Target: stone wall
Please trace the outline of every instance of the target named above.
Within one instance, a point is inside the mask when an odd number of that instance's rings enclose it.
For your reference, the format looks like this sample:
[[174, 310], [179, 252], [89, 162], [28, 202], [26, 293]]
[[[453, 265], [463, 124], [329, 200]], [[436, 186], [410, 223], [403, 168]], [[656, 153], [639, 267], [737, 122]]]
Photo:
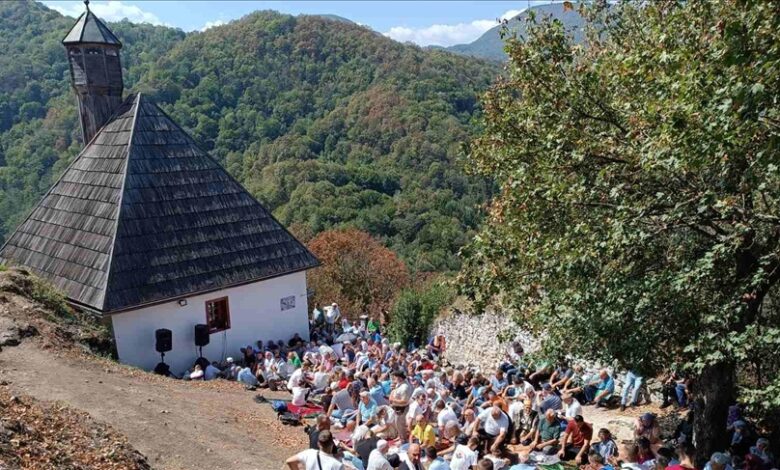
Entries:
[[[432, 329], [432, 334], [444, 334], [448, 345], [443, 359], [454, 365], [465, 365], [485, 370], [494, 369], [504, 357], [512, 341], [519, 341], [526, 352], [532, 352], [538, 349], [538, 340], [532, 337], [528, 332], [521, 330], [509, 315], [488, 311], [481, 314], [468, 313], [454, 307], [437, 318]], [[640, 400], [661, 403], [661, 384], [651, 377], [646, 383], [645, 389]], [[603, 365], [571, 358], [571, 364], [580, 364], [584, 367], [586, 376], [595, 376]], [[617, 394], [622, 391], [625, 371], [620, 370], [616, 371], [613, 367], [605, 366], [615, 379]], [[504, 338], [503, 343], [499, 338]]]
[[[529, 352], [537, 349], [537, 342], [526, 332], [519, 329], [509, 316], [491, 312], [485, 312], [481, 314], [466, 313], [456, 309], [452, 309], [438, 318], [433, 327], [433, 334], [442, 334], [446, 337], [447, 347], [445, 354], [445, 359], [452, 364], [461, 364], [478, 367], [484, 370], [495, 367], [504, 357], [511, 342], [515, 340], [520, 341], [525, 351]], [[500, 337], [509, 338], [504, 342], [499, 341]]]

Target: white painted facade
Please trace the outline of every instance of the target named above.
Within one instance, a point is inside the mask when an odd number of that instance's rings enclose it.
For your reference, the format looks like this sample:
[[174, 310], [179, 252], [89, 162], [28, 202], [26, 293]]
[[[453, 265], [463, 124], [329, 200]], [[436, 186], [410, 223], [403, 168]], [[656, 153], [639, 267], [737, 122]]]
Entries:
[[[172, 331], [172, 351], [165, 354], [165, 361], [177, 375], [190, 368], [197, 357], [197, 349], [194, 342], [194, 325], [206, 323], [206, 301], [228, 296], [231, 328], [211, 334], [209, 344], [203, 348], [203, 356], [211, 361], [219, 361], [231, 356], [237, 358], [241, 356], [240, 348], [249, 345], [255, 346], [256, 341], [288, 340], [296, 333], [306, 340], [309, 334], [306, 277], [305, 270], [296, 273], [151, 306], [112, 315], [112, 325], [120, 362], [151, 371], [161, 359], [155, 348], [155, 329], [166, 328]], [[294, 297], [294, 307], [291, 307], [290, 296]], [[186, 300], [186, 305], [180, 306], [179, 300]], [[283, 302], [286, 309], [282, 310]]]

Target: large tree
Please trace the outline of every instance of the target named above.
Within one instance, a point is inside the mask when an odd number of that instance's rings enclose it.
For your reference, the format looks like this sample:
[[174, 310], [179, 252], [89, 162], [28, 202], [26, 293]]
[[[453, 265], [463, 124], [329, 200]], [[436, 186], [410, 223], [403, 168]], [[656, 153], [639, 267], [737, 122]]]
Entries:
[[[767, 412], [778, 407], [777, 351], [780, 346], [780, 328], [766, 320], [776, 314], [764, 302], [780, 278], [780, 18], [776, 3], [734, 0], [704, 1], [660, 1], [597, 5], [585, 12], [593, 22], [585, 45], [574, 45], [560, 24], [541, 21], [528, 27], [528, 37], [507, 39], [508, 75], [484, 96], [485, 130], [467, 149], [474, 168], [501, 185], [481, 233], [464, 252], [468, 260], [459, 278], [464, 291], [482, 303], [499, 299], [523, 324], [544, 336], [544, 351], [612, 361], [653, 374], [675, 364], [687, 368], [694, 377], [696, 440], [701, 457], [724, 447], [726, 407], [739, 397], [757, 411]], [[757, 382], [751, 362], [755, 351], [763, 351], [765, 367], [775, 368]]]
[[377, 319], [384, 319], [384, 313], [389, 310], [398, 294], [409, 282], [409, 273], [406, 266], [396, 253], [384, 246], [368, 233], [352, 228], [337, 230], [331, 230], [320, 233], [308, 243], [309, 249], [321, 260], [322, 266], [311, 271], [308, 276], [308, 282], [314, 293], [313, 301], [325, 305], [335, 302], [339, 304], [342, 314], [355, 321], [361, 314], [368, 314]]

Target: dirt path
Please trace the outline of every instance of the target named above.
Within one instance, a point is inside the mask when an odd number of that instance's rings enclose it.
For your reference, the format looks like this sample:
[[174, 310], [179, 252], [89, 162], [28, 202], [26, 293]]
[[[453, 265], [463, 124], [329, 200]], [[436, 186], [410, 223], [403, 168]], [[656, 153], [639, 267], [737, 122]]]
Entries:
[[238, 384], [222, 381], [190, 383], [161, 378], [119, 365], [107, 360], [91, 359], [75, 353], [56, 354], [41, 347], [39, 340], [29, 340], [16, 347], [4, 348], [0, 355], [0, 379], [9, 382], [11, 390], [43, 400], [64, 402], [70, 406], [88, 412], [94, 419], [108, 423], [116, 430], [126, 435], [132, 445], [146, 456], [153, 468], [170, 469], [254, 469], [265, 470], [282, 468], [285, 457], [307, 446], [302, 428], [282, 428], [269, 406], [254, 403], [254, 393], [245, 391]]

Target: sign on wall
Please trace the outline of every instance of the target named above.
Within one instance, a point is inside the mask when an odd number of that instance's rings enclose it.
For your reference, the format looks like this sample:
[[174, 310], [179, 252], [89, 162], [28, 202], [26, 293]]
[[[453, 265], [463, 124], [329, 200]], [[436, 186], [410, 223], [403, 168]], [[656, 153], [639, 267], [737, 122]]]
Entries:
[[283, 311], [295, 308], [295, 296], [290, 296], [286, 297], [283, 297], [280, 302], [281, 308], [282, 312]]

